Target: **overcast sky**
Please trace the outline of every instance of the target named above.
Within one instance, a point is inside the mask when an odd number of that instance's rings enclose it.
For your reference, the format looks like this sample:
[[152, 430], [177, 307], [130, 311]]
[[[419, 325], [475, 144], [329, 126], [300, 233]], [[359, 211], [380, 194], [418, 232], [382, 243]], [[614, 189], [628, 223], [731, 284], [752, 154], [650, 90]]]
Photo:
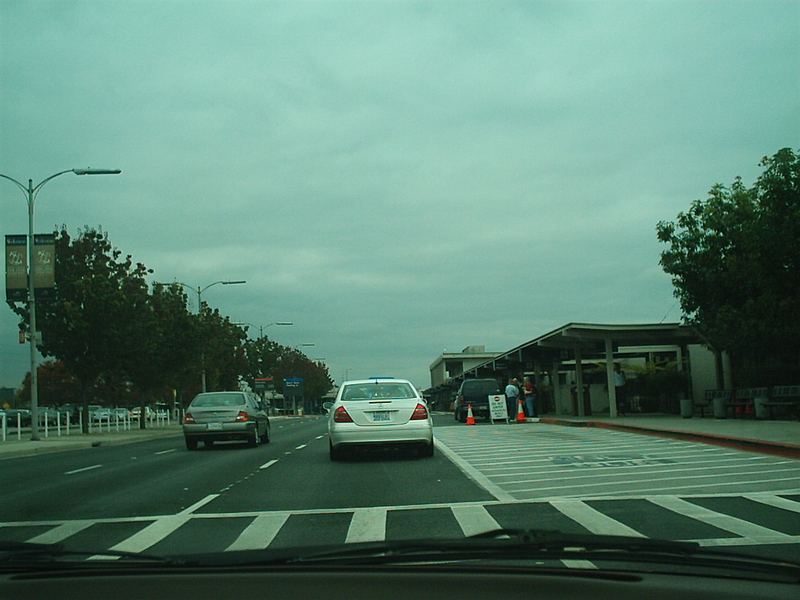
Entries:
[[[223, 279], [246, 279], [246, 285], [211, 287], [202, 298], [231, 319], [260, 326], [292, 320], [293, 327], [271, 326], [265, 332], [282, 345], [316, 344], [303, 350], [312, 358], [324, 358], [334, 380], [392, 374], [427, 388], [430, 364], [441, 352], [477, 345], [501, 352], [569, 322], [654, 323], [681, 319], [669, 278], [660, 270], [656, 222], [673, 219], [717, 183], [755, 182], [761, 157], [800, 144], [800, 1], [469, 2], [53, 1], [3, 0], [0, 5], [0, 172], [26, 183], [75, 166], [122, 168], [121, 176], [61, 177], [45, 185], [35, 205], [36, 232], [102, 226], [116, 247], [154, 270], [153, 280], [203, 286]], [[28, 369], [28, 349], [17, 341], [17, 317], [5, 306], [0, 311], [0, 386], [18, 387]], [[26, 196], [11, 183], [0, 179], [0, 228], [3, 234], [27, 233]]]

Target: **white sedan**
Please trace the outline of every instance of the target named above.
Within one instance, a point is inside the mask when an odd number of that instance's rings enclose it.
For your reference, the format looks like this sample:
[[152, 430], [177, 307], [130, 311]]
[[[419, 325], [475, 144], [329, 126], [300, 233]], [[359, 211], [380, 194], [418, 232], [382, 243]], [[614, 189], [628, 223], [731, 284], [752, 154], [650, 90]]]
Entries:
[[406, 380], [390, 378], [373, 378], [368, 380], [348, 381], [342, 385], [333, 404], [328, 405], [328, 425], [330, 449], [330, 460], [342, 460], [345, 449], [371, 446], [418, 447], [421, 456], [431, 457], [434, 453], [433, 424], [426, 402], [410, 382]]

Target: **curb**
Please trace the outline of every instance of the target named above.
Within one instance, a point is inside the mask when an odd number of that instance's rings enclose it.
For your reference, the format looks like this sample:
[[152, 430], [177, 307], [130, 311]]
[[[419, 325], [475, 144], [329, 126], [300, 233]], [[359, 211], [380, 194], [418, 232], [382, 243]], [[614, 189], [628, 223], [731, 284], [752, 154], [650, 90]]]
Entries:
[[0, 460], [64, 451], [96, 447], [127, 444], [156, 438], [182, 435], [182, 430], [170, 427], [149, 428], [141, 432], [101, 432], [87, 434], [77, 433], [67, 436], [46, 438], [35, 441], [29, 439], [15, 440], [0, 442]]
[[623, 424], [611, 423], [604, 421], [576, 421], [554, 418], [540, 418], [539, 422], [558, 425], [576, 427], [591, 427], [672, 438], [687, 441], [697, 442], [796, 459], [800, 459], [800, 445], [772, 442], [771, 441], [722, 436], [714, 434]]

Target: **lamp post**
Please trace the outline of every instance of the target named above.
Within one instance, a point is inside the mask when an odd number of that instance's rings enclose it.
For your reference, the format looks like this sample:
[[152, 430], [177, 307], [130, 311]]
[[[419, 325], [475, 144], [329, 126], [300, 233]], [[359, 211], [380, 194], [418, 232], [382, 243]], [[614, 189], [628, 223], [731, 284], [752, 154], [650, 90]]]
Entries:
[[33, 264], [34, 260], [34, 204], [39, 192], [44, 185], [56, 177], [69, 173], [77, 175], [114, 175], [122, 173], [120, 169], [80, 169], [76, 168], [62, 171], [51, 175], [34, 186], [32, 178], [28, 180], [28, 186], [24, 185], [15, 179], [0, 173], [0, 177], [12, 182], [20, 188], [26, 197], [28, 208], [28, 281], [27, 299], [29, 315], [30, 367], [31, 411], [31, 440], [39, 440], [38, 427], [38, 384], [36, 346], [36, 319]]
[[[211, 287], [218, 284], [227, 285], [245, 284], [246, 280], [219, 280], [221, 281], [216, 281], [201, 288], [200, 286], [195, 288], [184, 283], [175, 281], [175, 283], [181, 286], [185, 289], [189, 289], [197, 294], [198, 300], [197, 312], [200, 316], [202, 305], [202, 293]], [[201, 391], [206, 393], [206, 376], [204, 356], [204, 351], [201, 355]]]

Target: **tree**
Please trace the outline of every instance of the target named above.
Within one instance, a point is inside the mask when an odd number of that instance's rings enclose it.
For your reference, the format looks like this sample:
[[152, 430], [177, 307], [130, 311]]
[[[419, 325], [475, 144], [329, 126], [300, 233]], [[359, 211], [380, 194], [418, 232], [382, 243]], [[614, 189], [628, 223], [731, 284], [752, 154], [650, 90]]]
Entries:
[[[800, 157], [787, 147], [770, 158], [764, 157], [760, 163], [765, 170], [752, 187], [747, 189], [739, 177], [729, 188], [719, 184], [712, 188], [707, 199], [694, 201], [689, 211], [679, 214], [675, 222], [660, 222], [657, 226], [658, 240], [671, 246], [661, 256], [660, 266], [670, 275], [685, 318], [696, 327], [714, 349], [729, 352], [761, 375], [751, 376], [786, 380], [798, 376], [798, 354], [800, 350]], [[753, 384], [762, 385], [767, 381], [763, 379]], [[763, 374], [771, 366], [773, 374]]]
[[[81, 399], [80, 383], [72, 376], [61, 361], [47, 360], [38, 365], [37, 369], [39, 405], [44, 406], [53, 406], [57, 407], [66, 404], [78, 404]], [[23, 380], [21, 388], [18, 392], [18, 397], [22, 404], [30, 403], [31, 394], [30, 389], [31, 378], [29, 371]]]
[[[88, 428], [88, 405], [93, 388], [103, 374], [110, 374], [120, 371], [125, 361], [130, 359], [147, 334], [141, 330], [139, 317], [146, 299], [147, 285], [144, 278], [149, 272], [145, 265], [133, 263], [130, 256], [125, 256], [111, 244], [106, 233], [86, 227], [73, 239], [64, 228], [56, 234], [55, 301], [37, 303], [37, 324], [42, 334], [40, 350], [44, 356], [50, 356], [62, 361], [68, 370], [81, 383], [84, 414], [84, 425]], [[14, 305], [13, 310], [29, 323], [28, 308]]]
[[[169, 389], [178, 390], [182, 379], [196, 363], [194, 349], [197, 345], [196, 321], [188, 311], [186, 295], [178, 284], [166, 286], [156, 282], [151, 293], [145, 297], [137, 312], [137, 334], [133, 340], [135, 346], [126, 356], [123, 368], [139, 393], [139, 405], [143, 415], [149, 392]], [[140, 427], [145, 429], [146, 419], [139, 419]]]

